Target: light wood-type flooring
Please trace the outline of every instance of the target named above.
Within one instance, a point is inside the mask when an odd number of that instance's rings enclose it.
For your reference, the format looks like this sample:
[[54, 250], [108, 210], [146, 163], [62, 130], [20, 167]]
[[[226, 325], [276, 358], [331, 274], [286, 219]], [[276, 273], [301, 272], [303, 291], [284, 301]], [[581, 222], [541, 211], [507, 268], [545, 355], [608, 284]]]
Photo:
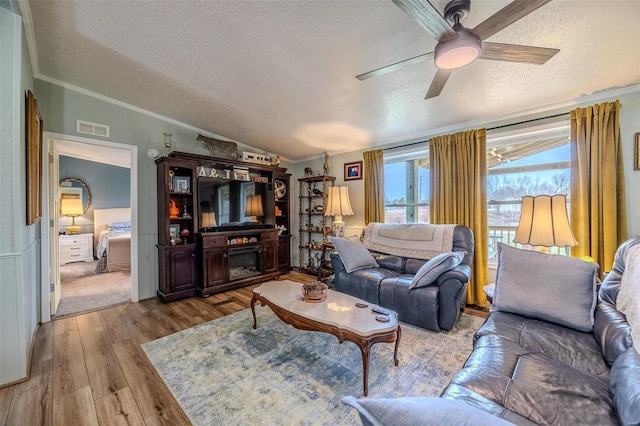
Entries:
[[[30, 380], [0, 389], [0, 425], [188, 425], [189, 421], [147, 358], [140, 345], [144, 343], [250, 307], [253, 288], [258, 285], [254, 285], [204, 298], [195, 297], [165, 304], [155, 298], [136, 303], [129, 303], [72, 317], [64, 318], [42, 324], [37, 331], [32, 357]], [[280, 278], [301, 282], [313, 280], [309, 275], [292, 272]], [[483, 311], [475, 310], [468, 313], [486, 315]]]

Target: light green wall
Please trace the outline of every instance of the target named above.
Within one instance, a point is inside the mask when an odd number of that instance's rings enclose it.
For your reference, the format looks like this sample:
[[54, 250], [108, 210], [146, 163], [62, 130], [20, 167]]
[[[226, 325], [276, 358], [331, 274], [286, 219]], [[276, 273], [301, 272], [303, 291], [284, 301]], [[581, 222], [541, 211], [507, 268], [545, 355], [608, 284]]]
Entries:
[[0, 108], [2, 112], [0, 120], [0, 187], [2, 198], [0, 205], [0, 308], [0, 385], [25, 378], [32, 336], [39, 320], [40, 258], [40, 222], [30, 226], [26, 226], [25, 145], [25, 90], [33, 90], [33, 75], [21, 19], [4, 3], [0, 10]]
[[[138, 251], [139, 265], [138, 278], [140, 299], [154, 297], [158, 288], [156, 243], [157, 239], [157, 200], [156, 167], [154, 161], [147, 157], [147, 151], [153, 147], [164, 154], [163, 132], [172, 133], [172, 150], [199, 154], [210, 155], [203, 143], [196, 141], [197, 132], [189, 128], [119, 106], [110, 102], [40, 80], [35, 79], [35, 91], [41, 105], [45, 131], [81, 137], [88, 137], [75, 131], [76, 119], [110, 126], [110, 138], [93, 138], [136, 146], [138, 150], [138, 233], [139, 247]], [[239, 146], [238, 151], [247, 150], [261, 152], [251, 148]], [[285, 167], [291, 166], [284, 160], [280, 166]]]

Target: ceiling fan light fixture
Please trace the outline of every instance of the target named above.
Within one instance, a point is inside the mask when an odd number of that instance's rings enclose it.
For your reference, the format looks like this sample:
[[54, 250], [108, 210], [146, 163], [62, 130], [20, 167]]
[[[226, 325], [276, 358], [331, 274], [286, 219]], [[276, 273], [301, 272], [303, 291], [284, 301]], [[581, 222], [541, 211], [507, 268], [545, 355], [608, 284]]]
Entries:
[[480, 39], [469, 30], [463, 28], [457, 31], [459, 38], [453, 39], [438, 43], [435, 48], [435, 65], [440, 69], [455, 69], [463, 67], [475, 61], [480, 55], [482, 51], [482, 43]]

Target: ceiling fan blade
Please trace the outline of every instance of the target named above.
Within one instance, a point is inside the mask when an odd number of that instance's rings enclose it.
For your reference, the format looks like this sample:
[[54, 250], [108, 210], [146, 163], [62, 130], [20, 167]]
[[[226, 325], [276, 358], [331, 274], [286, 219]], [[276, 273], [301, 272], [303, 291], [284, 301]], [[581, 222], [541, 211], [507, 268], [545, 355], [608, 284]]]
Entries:
[[533, 12], [552, 0], [516, 0], [511, 3], [475, 27], [472, 31], [482, 40], [486, 39], [515, 22]]
[[428, 0], [392, 0], [395, 4], [431, 34], [436, 40], [441, 41], [452, 38], [458, 38], [457, 34], [445, 19], [431, 4]]
[[482, 42], [482, 52], [480, 56], [481, 59], [504, 61], [535, 64], [541, 65], [545, 63], [552, 57], [560, 51], [559, 49], [539, 47], [498, 43]]
[[428, 91], [425, 97], [425, 100], [439, 96], [453, 70], [438, 69], [436, 73]]
[[356, 76], [356, 78], [362, 81], [370, 78], [379, 76], [396, 70], [408, 65], [420, 62], [424, 60], [433, 58], [434, 52], [431, 52], [420, 55], [383, 67]]

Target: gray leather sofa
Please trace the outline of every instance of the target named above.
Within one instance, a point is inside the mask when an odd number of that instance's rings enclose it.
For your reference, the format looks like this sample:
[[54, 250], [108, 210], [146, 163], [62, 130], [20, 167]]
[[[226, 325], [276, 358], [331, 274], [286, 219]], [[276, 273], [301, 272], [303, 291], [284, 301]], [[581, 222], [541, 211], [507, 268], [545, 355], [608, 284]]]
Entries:
[[434, 331], [451, 330], [459, 318], [465, 303], [467, 286], [471, 273], [471, 264], [474, 252], [474, 237], [470, 228], [463, 226], [456, 226], [453, 233], [453, 251], [462, 251], [467, 252], [460, 265], [440, 275], [435, 283], [422, 288], [408, 289], [414, 276], [426, 261], [422, 260], [374, 252], [372, 254], [380, 266], [379, 268], [366, 268], [347, 273], [339, 255], [332, 253], [330, 257], [335, 274], [334, 285], [336, 290], [398, 312], [400, 322], [401, 321]]
[[474, 336], [474, 349], [464, 365], [441, 395], [445, 399], [461, 400], [511, 422], [520, 425], [542, 424], [591, 425], [621, 424], [640, 425], [640, 357], [633, 347], [629, 324], [624, 315], [616, 309], [616, 301], [625, 267], [624, 255], [629, 248], [640, 243], [640, 237], [624, 242], [617, 251], [613, 268], [600, 287], [593, 332], [584, 332], [540, 320], [530, 319], [513, 313], [492, 312]]

